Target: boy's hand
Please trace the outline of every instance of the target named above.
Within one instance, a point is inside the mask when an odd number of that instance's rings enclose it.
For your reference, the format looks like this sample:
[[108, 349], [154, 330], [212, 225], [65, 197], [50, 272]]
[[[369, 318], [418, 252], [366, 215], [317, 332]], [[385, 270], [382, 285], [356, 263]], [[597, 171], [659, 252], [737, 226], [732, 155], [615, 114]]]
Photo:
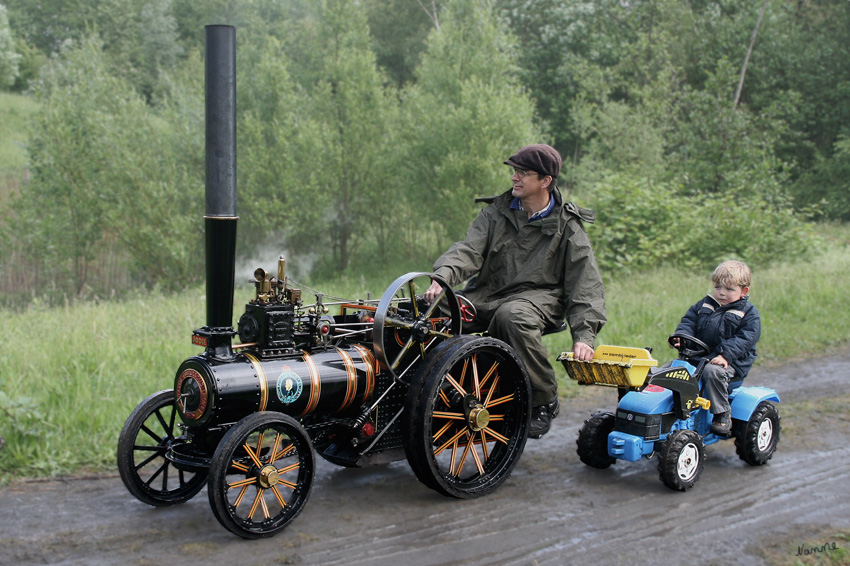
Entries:
[[710, 360], [711, 364], [720, 366], [724, 368], [728, 368], [728, 362], [723, 356], [719, 355]]
[[672, 337], [668, 342], [668, 347], [677, 349], [681, 348], [681, 339], [677, 337]]

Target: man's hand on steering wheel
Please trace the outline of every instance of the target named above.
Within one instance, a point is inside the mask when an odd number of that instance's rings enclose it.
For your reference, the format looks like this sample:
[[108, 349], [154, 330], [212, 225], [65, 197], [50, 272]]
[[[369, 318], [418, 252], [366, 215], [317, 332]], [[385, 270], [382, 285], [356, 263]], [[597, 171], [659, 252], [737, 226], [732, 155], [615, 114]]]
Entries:
[[439, 296], [443, 291], [443, 287], [437, 280], [432, 280], [432, 282], [428, 289], [425, 291], [424, 296], [425, 300], [430, 304], [432, 304], [438, 295]]

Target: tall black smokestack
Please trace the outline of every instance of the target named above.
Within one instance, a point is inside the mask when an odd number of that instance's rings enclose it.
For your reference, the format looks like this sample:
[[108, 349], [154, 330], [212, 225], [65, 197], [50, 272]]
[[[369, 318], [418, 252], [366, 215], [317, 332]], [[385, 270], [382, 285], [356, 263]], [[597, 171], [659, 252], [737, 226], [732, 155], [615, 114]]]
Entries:
[[231, 26], [213, 25], [205, 27], [206, 162], [206, 204], [205, 217], [207, 326], [204, 330], [208, 337], [207, 352], [216, 357], [227, 358], [232, 356], [231, 339], [235, 333], [232, 326], [235, 266], [236, 227], [238, 218], [236, 212], [236, 85], [235, 28]]

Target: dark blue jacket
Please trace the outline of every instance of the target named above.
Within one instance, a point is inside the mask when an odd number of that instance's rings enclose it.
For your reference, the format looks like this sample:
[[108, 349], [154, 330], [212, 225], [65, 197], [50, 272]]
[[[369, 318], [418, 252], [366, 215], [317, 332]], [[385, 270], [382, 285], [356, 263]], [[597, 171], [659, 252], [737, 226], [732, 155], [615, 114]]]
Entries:
[[721, 354], [735, 371], [733, 382], [744, 379], [752, 366], [757, 355], [755, 346], [760, 336], [761, 326], [759, 313], [755, 306], [748, 301], [748, 297], [744, 297], [733, 303], [721, 306], [711, 295], [707, 295], [688, 310], [677, 328], [676, 332], [689, 334], [706, 343], [710, 349], [709, 360]]

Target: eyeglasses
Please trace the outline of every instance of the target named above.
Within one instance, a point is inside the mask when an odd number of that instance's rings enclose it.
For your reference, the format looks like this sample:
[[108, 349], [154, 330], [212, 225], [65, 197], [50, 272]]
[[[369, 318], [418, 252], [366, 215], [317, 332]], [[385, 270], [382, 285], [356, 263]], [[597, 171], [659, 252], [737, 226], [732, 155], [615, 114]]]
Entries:
[[519, 178], [524, 178], [536, 172], [529, 170], [522, 170], [515, 167], [511, 167], [512, 173], [512, 177], [515, 173]]

